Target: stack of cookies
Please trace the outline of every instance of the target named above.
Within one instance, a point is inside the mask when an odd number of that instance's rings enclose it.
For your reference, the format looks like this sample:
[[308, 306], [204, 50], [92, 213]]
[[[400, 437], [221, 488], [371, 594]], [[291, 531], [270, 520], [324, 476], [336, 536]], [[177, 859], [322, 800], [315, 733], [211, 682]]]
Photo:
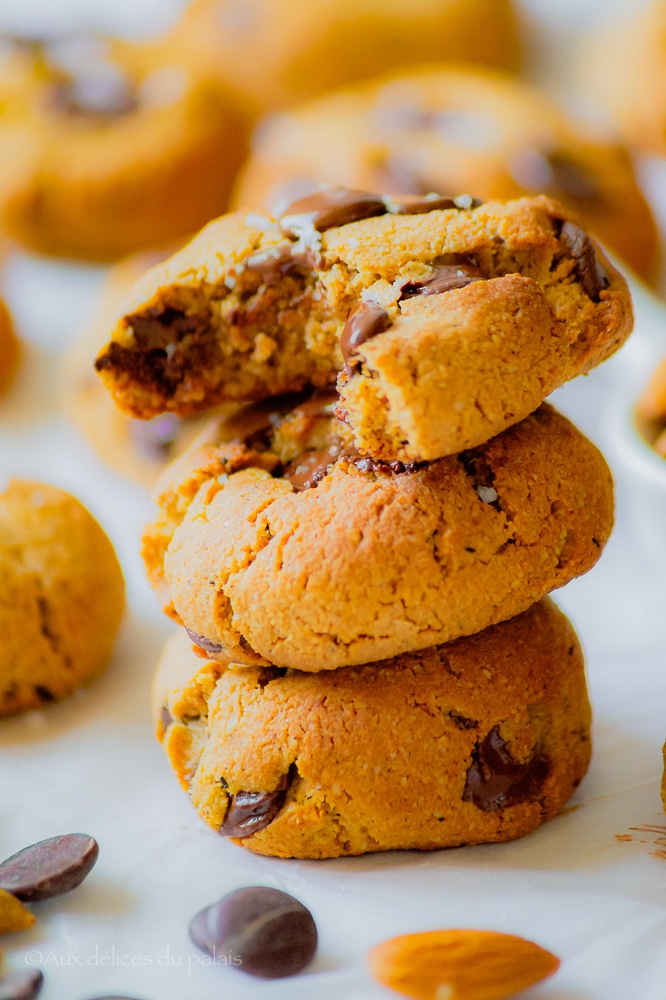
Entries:
[[480, 204], [469, 196], [396, 198], [331, 187], [289, 206], [275, 219], [239, 212], [211, 223], [182, 251], [145, 274], [95, 365], [120, 406], [129, 415], [147, 420], [164, 411], [186, 416], [225, 402], [239, 408], [212, 419], [192, 446], [168, 467], [155, 488], [159, 514], [144, 536], [147, 573], [168, 614], [183, 626], [167, 645], [154, 682], [158, 736], [193, 805], [210, 827], [260, 854], [320, 858], [398, 848], [431, 848], [515, 839], [558, 812], [581, 780], [588, 766], [590, 716], [580, 647], [573, 629], [546, 595], [594, 565], [613, 526], [611, 474], [597, 448], [543, 400], [558, 385], [607, 358], [631, 332], [631, 305], [625, 282], [585, 233], [546, 196]]

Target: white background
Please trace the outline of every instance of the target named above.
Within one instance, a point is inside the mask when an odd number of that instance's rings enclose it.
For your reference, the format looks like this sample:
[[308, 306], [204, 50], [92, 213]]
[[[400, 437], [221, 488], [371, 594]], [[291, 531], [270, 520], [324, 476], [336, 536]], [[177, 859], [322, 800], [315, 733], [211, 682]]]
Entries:
[[[218, 1000], [222, 998], [378, 998], [389, 995], [371, 982], [363, 966], [367, 948], [389, 936], [413, 930], [467, 926], [506, 930], [535, 939], [564, 959], [560, 972], [550, 982], [523, 995], [528, 1000], [663, 1000], [666, 996], [666, 853], [666, 821], [660, 805], [661, 745], [666, 734], [666, 614], [666, 475], [632, 439], [627, 416], [632, 399], [657, 357], [666, 352], [666, 311], [636, 285], [637, 331], [628, 348], [601, 369], [558, 392], [556, 401], [603, 447], [617, 476], [618, 527], [595, 571], [560, 592], [559, 601], [575, 623], [586, 647], [595, 718], [593, 767], [569, 809], [529, 837], [512, 844], [421, 854], [390, 854], [327, 862], [297, 862], [257, 858], [217, 837], [197, 820], [153, 739], [147, 701], [149, 679], [170, 625], [160, 617], [142, 576], [137, 553], [140, 527], [151, 511], [145, 492], [111, 472], [57, 413], [53, 380], [56, 358], [80, 329], [93, 304], [104, 271], [14, 255], [4, 265], [2, 285], [28, 349], [19, 380], [0, 406], [0, 478], [18, 475], [53, 482], [77, 494], [99, 518], [116, 544], [126, 572], [130, 607], [112, 667], [97, 685], [64, 704], [0, 724], [0, 857], [56, 832], [87, 831], [99, 839], [101, 859], [84, 885], [69, 896], [36, 906], [37, 926], [3, 940], [6, 971], [22, 969], [27, 956], [42, 966], [46, 979], [42, 1000], [81, 1000], [119, 993], [145, 1000]], [[320, 949], [307, 975], [265, 983], [224, 968], [206, 968], [187, 936], [187, 922], [197, 910], [234, 888], [259, 882], [291, 891], [311, 908], [320, 930]], [[175, 17], [179, 0], [0, 0], [0, 28], [29, 30], [44, 24], [141, 31]], [[577, 37], [611, 10], [638, 9], [636, 0], [525, 2], [535, 47], [532, 72], [562, 88]]]

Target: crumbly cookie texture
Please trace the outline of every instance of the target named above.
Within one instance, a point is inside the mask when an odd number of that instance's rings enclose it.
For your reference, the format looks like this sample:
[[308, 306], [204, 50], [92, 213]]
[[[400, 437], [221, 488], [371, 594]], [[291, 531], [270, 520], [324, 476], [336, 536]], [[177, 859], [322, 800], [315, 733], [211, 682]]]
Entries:
[[167, 644], [154, 681], [153, 706], [157, 735], [179, 780], [202, 819], [214, 830], [257, 853], [283, 857], [322, 858], [393, 849], [425, 849], [510, 840], [524, 835], [560, 810], [586, 773], [590, 754], [590, 716], [581, 651], [572, 626], [547, 598], [518, 617], [470, 637], [377, 663], [315, 675], [272, 667], [236, 669], [235, 665], [203, 661], [192, 653], [182, 629]]
[[92, 681], [108, 664], [124, 607], [124, 584], [122, 572], [111, 543], [91, 514], [74, 497], [55, 487], [39, 483], [14, 480], [0, 498], [0, 717], [40, 707], [70, 695], [75, 689]]
[[564, 418], [545, 404], [534, 414], [481, 447], [423, 465], [378, 464], [349, 451], [339, 420], [296, 410], [268, 421], [246, 417], [245, 439], [220, 445], [215, 425], [209, 429], [210, 441], [185, 453], [157, 483], [158, 520], [146, 529], [143, 548], [148, 576], [168, 612], [184, 624], [211, 658], [294, 667], [306, 671], [319, 671], [386, 658], [474, 632], [519, 613], [548, 592], [589, 569], [597, 560], [613, 524], [613, 493], [610, 473], [599, 451]]
[[633, 321], [627, 284], [576, 225], [565, 221], [560, 206], [544, 197], [474, 206], [471, 199], [408, 199], [400, 203], [346, 189], [329, 189], [291, 206], [278, 223], [236, 213], [211, 223], [188, 247], [144, 277], [95, 365], [122, 410], [146, 419], [166, 409], [183, 415], [222, 401], [254, 400], [332, 383], [340, 369], [341, 408], [360, 450], [379, 459], [426, 460], [475, 446], [531, 413], [554, 388], [609, 356], [628, 337]]
[[[57, 391], [60, 408], [86, 439], [101, 459], [122, 474], [150, 488], [164, 467], [190, 443], [212, 414], [182, 419], [171, 413], [165, 413], [147, 421], [136, 420], [119, 411], [93, 368], [92, 360], [104, 341], [109, 323], [136, 282], [146, 270], [173, 253], [174, 247], [167, 251], [142, 251], [125, 258], [110, 269], [93, 312], [81, 333], [64, 355], [58, 374]], [[235, 408], [233, 404], [226, 404], [227, 412]]]
[[255, 116], [292, 105], [340, 85], [400, 66], [447, 60], [503, 67], [514, 72], [519, 68], [519, 40], [513, 0], [413, 0], [407, 5], [404, 0], [321, 0], [307, 5], [298, 0], [193, 0], [170, 33], [174, 43], [189, 52], [193, 61], [206, 63], [208, 71], [233, 86], [242, 102]]
[[187, 58], [176, 45], [121, 42], [117, 40], [78, 36], [48, 40], [3, 38], [0, 53], [0, 101], [3, 111], [0, 127], [0, 215], [3, 231], [21, 244], [42, 253], [93, 260], [111, 260], [135, 250], [188, 235], [227, 207], [232, 181], [247, 152], [248, 128], [227, 86], [201, 71], [195, 59]]
[[[543, 92], [513, 76], [481, 69], [448, 67], [440, 64], [394, 73], [328, 94], [268, 119], [256, 133], [251, 155], [238, 178], [232, 205], [274, 211], [280, 203], [314, 191], [321, 182], [399, 194], [425, 194], [431, 191], [468, 191], [483, 199], [517, 198], [525, 195], [548, 194], [578, 216], [584, 228], [617, 254], [645, 280], [654, 283], [659, 275], [659, 235], [656, 222], [633, 169], [631, 157], [608, 130], [575, 119]], [[627, 86], [620, 74], [620, 87]]]

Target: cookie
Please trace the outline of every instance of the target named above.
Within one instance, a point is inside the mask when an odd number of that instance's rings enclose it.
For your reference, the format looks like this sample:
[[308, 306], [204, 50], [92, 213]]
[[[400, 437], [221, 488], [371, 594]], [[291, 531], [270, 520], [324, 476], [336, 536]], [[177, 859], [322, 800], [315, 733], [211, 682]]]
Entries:
[[638, 401], [636, 405], [636, 423], [641, 434], [660, 456], [666, 457], [666, 359], [658, 365]]
[[171, 251], [141, 251], [124, 259], [111, 269], [105, 281], [95, 311], [81, 335], [73, 344], [62, 361], [58, 382], [58, 398], [62, 410], [86, 438], [101, 458], [120, 473], [150, 487], [163, 468], [192, 441], [209, 417], [178, 418], [174, 413], [163, 414], [147, 421], [136, 420], [121, 413], [113, 403], [93, 368], [93, 359], [103, 343], [109, 323], [138, 278], [150, 267], [169, 256]]
[[424, 195], [431, 191], [468, 191], [483, 199], [502, 199], [544, 193], [560, 201], [568, 211], [579, 216], [587, 230], [617, 254], [645, 280], [655, 283], [659, 262], [659, 235], [651, 209], [640, 189], [628, 154], [607, 131], [573, 120], [546, 95], [526, 83], [498, 73], [433, 67], [381, 78], [373, 82], [325, 96], [265, 122], [255, 136], [252, 155], [239, 179], [234, 198], [236, 206], [261, 206], [271, 213], [284, 199], [315, 190], [321, 181], [357, 188]]
[[553, 389], [608, 357], [627, 338], [633, 322], [627, 284], [576, 224], [565, 221], [560, 206], [544, 197], [477, 205], [469, 198], [386, 199], [382, 196], [329, 188], [291, 206], [277, 222], [236, 212], [210, 224], [181, 252], [144, 275], [95, 365], [122, 410], [143, 419], [168, 410], [182, 416], [225, 401], [254, 400], [332, 383], [340, 369], [341, 412], [352, 428], [358, 449], [380, 460], [427, 461], [475, 446], [531, 413]]
[[0, 298], [0, 392], [4, 391], [12, 380], [19, 362], [20, 346], [14, 330], [10, 314], [4, 302]]
[[212, 829], [257, 853], [282, 857], [323, 858], [393, 849], [427, 849], [512, 840], [529, 832], [560, 810], [585, 775], [590, 755], [590, 715], [581, 649], [570, 623], [547, 598], [518, 617], [473, 636], [381, 662], [315, 675], [270, 666], [240, 669], [194, 656], [181, 629], [167, 644], [154, 681], [153, 706], [157, 735], [179, 780], [200, 816]]
[[108, 664], [124, 607], [124, 578], [112, 546], [102, 529], [81, 503], [69, 494], [48, 484], [14, 480], [0, 497], [0, 717], [38, 708], [67, 696], [93, 680]]
[[190, 52], [192, 58], [204, 62], [239, 94], [242, 101], [254, 116], [279, 108], [287, 107], [338, 86], [383, 72], [432, 60], [467, 62], [518, 70], [519, 44], [515, 12], [511, 0], [322, 0], [307, 5], [295, 0], [194, 0], [171, 33], [173, 41]]
[[129, 252], [186, 236], [226, 208], [232, 180], [246, 153], [246, 126], [224, 84], [200, 73], [195, 61], [186, 61], [175, 47], [143, 47], [110, 40], [75, 38], [36, 42], [5, 39], [0, 49], [0, 98], [4, 110], [0, 124], [0, 220], [8, 235], [37, 252], [94, 260], [114, 259]]
[[317, 397], [286, 413], [241, 413], [219, 432], [211, 425], [208, 442], [193, 446], [164, 473], [154, 490], [160, 515], [146, 530], [143, 547], [148, 577], [169, 613], [184, 624], [210, 658], [250, 664], [270, 663], [314, 672], [383, 659], [475, 632], [515, 614], [594, 565], [612, 528], [613, 494], [610, 473], [599, 451], [563, 417], [547, 405], [483, 446], [432, 463], [383, 465], [355, 454], [344, 425], [329, 414], [333, 404]]
[[578, 54], [578, 87], [588, 100], [593, 102], [609, 116], [618, 132], [629, 146], [649, 154], [666, 155], [666, 62], [663, 55], [666, 42], [666, 5], [660, 0], [647, 0], [640, 10], [630, 6], [624, 15], [600, 19], [594, 23], [594, 31], [581, 43]]

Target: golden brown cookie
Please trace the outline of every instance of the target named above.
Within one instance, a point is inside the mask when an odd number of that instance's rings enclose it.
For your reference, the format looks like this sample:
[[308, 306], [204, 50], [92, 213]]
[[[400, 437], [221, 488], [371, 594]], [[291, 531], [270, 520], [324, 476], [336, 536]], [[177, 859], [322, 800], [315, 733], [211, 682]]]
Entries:
[[167, 410], [183, 415], [223, 401], [252, 400], [332, 383], [339, 369], [340, 405], [360, 450], [382, 460], [428, 460], [475, 446], [531, 413], [553, 389], [608, 357], [628, 336], [633, 322], [627, 284], [577, 225], [564, 219], [560, 206], [544, 197], [476, 205], [471, 198], [392, 199], [344, 189], [328, 189], [289, 207], [277, 222], [237, 212], [208, 225], [182, 252], [145, 274], [95, 365], [121, 408], [143, 419]]
[[14, 330], [10, 314], [4, 302], [0, 298], [0, 392], [4, 391], [12, 380], [19, 362], [20, 346]]
[[639, 431], [659, 455], [666, 458], [666, 358], [657, 367], [636, 405], [636, 420]]
[[154, 681], [153, 710], [159, 739], [179, 780], [202, 819], [217, 832], [258, 853], [283, 857], [322, 858], [393, 849], [427, 849], [510, 840], [524, 835], [560, 810], [586, 773], [590, 754], [590, 716], [581, 650], [572, 626], [547, 598], [518, 617], [473, 636], [381, 662], [314, 675], [271, 667], [241, 669], [195, 657], [182, 630], [167, 643]]
[[108, 664], [124, 607], [124, 578], [113, 548], [104, 531], [77, 499], [61, 490], [45, 484], [14, 480], [0, 498], [0, 717], [33, 709], [63, 698], [93, 680]]
[[255, 137], [252, 155], [240, 178], [234, 200], [238, 207], [254, 206], [273, 213], [284, 199], [313, 191], [321, 181], [399, 194], [465, 190], [483, 199], [506, 199], [544, 192], [581, 218], [584, 228], [624, 259], [643, 279], [654, 282], [658, 273], [659, 240], [656, 222], [636, 180], [630, 156], [608, 132], [570, 118], [546, 95], [524, 82], [493, 72], [432, 67], [379, 79], [323, 97], [266, 121]]
[[144, 47], [109, 40], [74, 38], [41, 43], [4, 39], [0, 49], [0, 222], [13, 239], [39, 252], [95, 260], [113, 259], [132, 251], [187, 235], [225, 209], [233, 177], [246, 152], [246, 128], [223, 82], [201, 72], [195, 60], [187, 60], [174, 46]]
[[93, 361], [104, 341], [108, 326], [139, 277], [150, 267], [169, 256], [171, 251], [142, 251], [123, 259], [110, 270], [94, 313], [83, 332], [64, 357], [59, 374], [58, 398], [63, 411], [85, 436], [101, 458], [119, 472], [150, 487], [164, 466], [188, 445], [205, 423], [207, 417], [178, 418], [174, 413], [165, 413], [144, 422], [125, 415], [116, 407], [94, 370]]
[[613, 499], [611, 476], [600, 452], [563, 417], [547, 406], [479, 448], [424, 465], [380, 464], [356, 455], [341, 425], [316, 398], [286, 414], [252, 411], [235, 417], [236, 441], [215, 444], [234, 435], [228, 424], [220, 434], [212, 425], [208, 443], [193, 446], [164, 473], [155, 489], [160, 515], [144, 536], [144, 556], [149, 578], [168, 611], [185, 625], [210, 657], [242, 663], [270, 663], [315, 672], [386, 658], [475, 632], [517, 613], [595, 564], [612, 527]]
[[595, 21], [593, 30], [580, 46], [578, 89], [608, 113], [621, 136], [630, 147], [661, 156], [666, 155], [666, 61], [664, 54], [666, 43], [666, 3], [662, 0], [648, 0], [640, 9], [629, 6], [624, 14]]
[[320, 0], [306, 5], [298, 0], [194, 0], [171, 33], [172, 41], [190, 52], [192, 58], [204, 62], [227, 83], [233, 86], [253, 115], [287, 107], [338, 86], [398, 68], [432, 60], [467, 62], [517, 70], [519, 61], [519, 42], [512, 0]]

